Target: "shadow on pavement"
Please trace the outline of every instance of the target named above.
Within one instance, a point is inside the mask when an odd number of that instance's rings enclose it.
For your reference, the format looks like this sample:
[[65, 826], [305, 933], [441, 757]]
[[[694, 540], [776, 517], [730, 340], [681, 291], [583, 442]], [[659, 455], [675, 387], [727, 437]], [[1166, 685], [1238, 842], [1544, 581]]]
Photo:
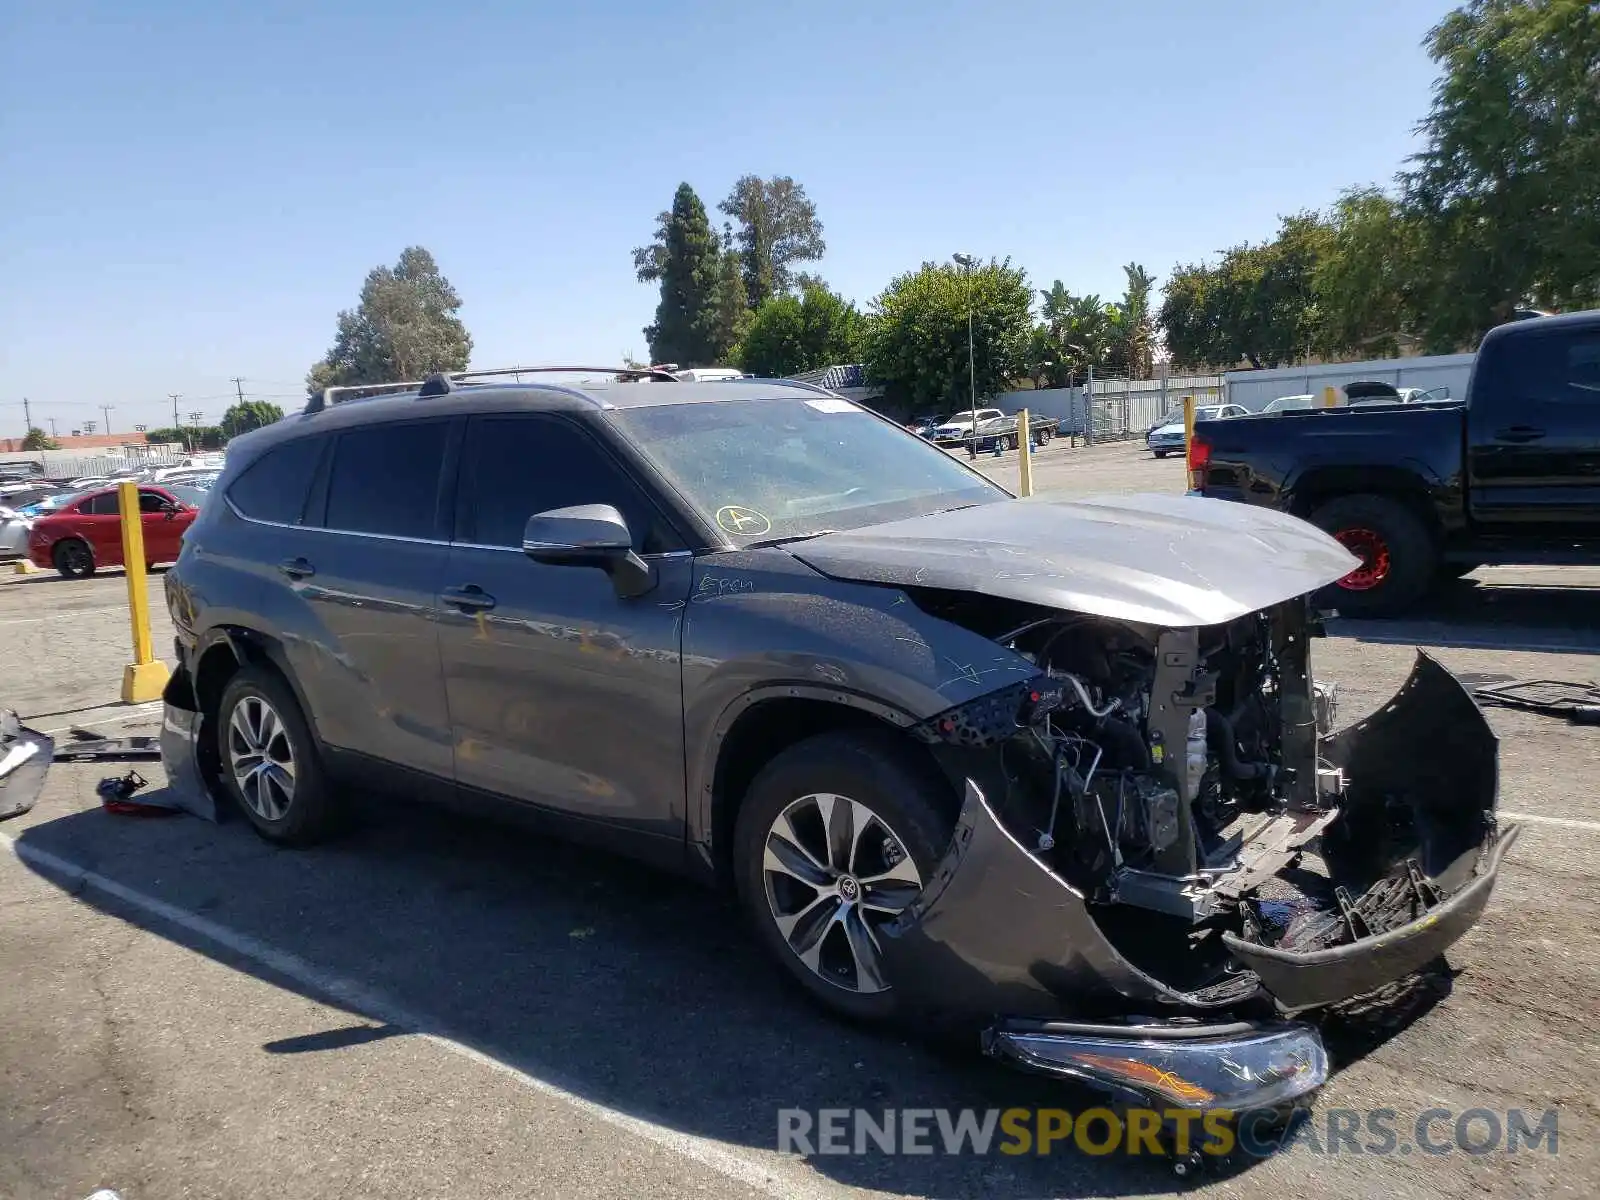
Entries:
[[1330, 635], [1366, 642], [1444, 647], [1548, 650], [1571, 653], [1600, 654], [1600, 588], [1482, 583], [1467, 578], [1436, 590], [1413, 613], [1394, 619], [1340, 619], [1329, 624]]
[[[94, 887], [73, 890], [84, 902], [239, 970], [353, 1013], [360, 1021], [295, 1033], [262, 1046], [270, 1055], [324, 1052], [409, 1032], [412, 1021], [584, 1098], [678, 1131], [763, 1151], [777, 1148], [778, 1110], [950, 1108], [1054, 1107], [1080, 1112], [1101, 1102], [1089, 1093], [1001, 1068], [967, 1048], [933, 1045], [842, 1024], [798, 998], [762, 957], [730, 902], [707, 890], [617, 858], [435, 810], [393, 804], [338, 842], [308, 851], [282, 851], [260, 841], [243, 821], [128, 821], [94, 808], [20, 831], [18, 846], [50, 854], [271, 949], [266, 965]], [[816, 1172], [842, 1184], [928, 1197], [1134, 1196], [1167, 1191], [1177, 1182], [1162, 1160], [1084, 1155], [1063, 1143], [1050, 1155], [821, 1155], [809, 1159]], [[285, 954], [340, 984], [322, 991], [286, 974]], [[365, 1007], [358, 994], [383, 998]]]

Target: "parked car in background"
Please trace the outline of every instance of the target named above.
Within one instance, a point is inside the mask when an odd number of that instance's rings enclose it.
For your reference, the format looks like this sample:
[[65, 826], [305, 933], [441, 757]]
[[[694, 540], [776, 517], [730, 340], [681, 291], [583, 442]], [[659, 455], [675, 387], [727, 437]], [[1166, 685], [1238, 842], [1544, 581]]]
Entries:
[[[121, 518], [119, 514], [119, 488], [102, 488], [76, 493], [60, 508], [33, 518], [26, 555], [37, 566], [55, 568], [64, 578], [79, 579], [93, 575], [99, 568], [123, 565]], [[146, 562], [148, 566], [177, 560], [183, 537], [199, 511], [199, 502], [205, 498], [204, 491], [180, 486], [165, 487], [141, 486], [138, 491]]]
[[1304, 518], [1330, 533], [1361, 559], [1361, 565], [1329, 589], [1324, 602], [1347, 615], [1389, 615], [1412, 607], [1436, 581], [1453, 579], [1485, 565], [1600, 563], [1600, 310], [1507, 323], [1489, 331], [1479, 347], [1464, 401], [1351, 405], [1289, 414], [1278, 420], [1198, 423], [1190, 453], [1190, 488], [1205, 496], [1276, 508]]
[[[1186, 434], [1184, 409], [1180, 408], [1170, 413], [1147, 432], [1147, 448], [1158, 458], [1163, 458], [1172, 453], [1179, 453], [1184, 450]], [[1216, 420], [1248, 415], [1247, 410], [1237, 404], [1204, 405], [1195, 409], [1195, 420]]]
[[1303, 411], [1316, 407], [1316, 397], [1308, 394], [1300, 394], [1280, 397], [1270, 402], [1261, 412], [1271, 414], [1288, 411]]
[[8, 560], [27, 556], [28, 538], [32, 523], [32, 519], [7, 506], [0, 499], [0, 559]]
[[[939, 445], [965, 445], [972, 435], [974, 414], [969, 411], [951, 414], [934, 428], [932, 440]], [[981, 436], [982, 426], [987, 422], [1004, 418], [1004, 412], [997, 408], [979, 408], [975, 414]]]

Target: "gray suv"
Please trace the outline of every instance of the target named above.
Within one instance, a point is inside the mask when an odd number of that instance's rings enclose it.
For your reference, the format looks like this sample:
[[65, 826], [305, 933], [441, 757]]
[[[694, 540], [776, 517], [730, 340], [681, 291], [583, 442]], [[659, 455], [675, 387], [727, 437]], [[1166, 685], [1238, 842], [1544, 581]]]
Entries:
[[197, 750], [225, 794], [266, 839], [305, 844], [337, 827], [347, 786], [499, 807], [734, 889], [774, 959], [810, 994], [846, 1016], [971, 1028], [988, 1054], [1165, 1104], [1241, 1109], [1308, 1096], [1327, 1074], [1314, 1016], [1410, 977], [1477, 920], [1512, 832], [1495, 826], [1495, 740], [1465, 690], [1426, 655], [1397, 699], [1370, 720], [1334, 735], [1330, 690], [1312, 682], [1308, 645], [1320, 628], [1305, 598], [1358, 565], [1338, 543], [1307, 523], [1267, 510], [1175, 495], [1021, 501], [945, 452], [842, 396], [785, 381], [686, 382], [619, 376], [573, 385], [466, 374], [314, 398], [304, 412], [239, 438], [166, 583], [181, 659], [168, 700], [196, 714]]

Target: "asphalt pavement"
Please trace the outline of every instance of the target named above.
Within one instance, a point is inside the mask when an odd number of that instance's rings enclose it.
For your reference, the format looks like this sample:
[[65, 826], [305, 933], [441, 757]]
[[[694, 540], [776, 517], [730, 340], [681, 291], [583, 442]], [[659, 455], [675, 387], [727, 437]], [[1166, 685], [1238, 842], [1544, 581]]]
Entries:
[[[620, 859], [371, 797], [353, 834], [312, 851], [268, 847], [239, 820], [112, 816], [98, 807], [93, 785], [116, 767], [58, 765], [37, 809], [0, 829], [0, 1198], [78, 1200], [103, 1187], [128, 1200], [176, 1197], [842, 1196], [997, 1197], [1168, 1195], [1178, 1185], [1163, 1163], [1063, 1149], [1047, 1157], [779, 1153], [780, 1110], [1086, 1107], [1090, 1097], [999, 1069], [957, 1049], [840, 1024], [798, 999], [766, 963], [722, 898]], [[1202, 1178], [1200, 1194], [1233, 1197], [1595, 1196], [1600, 1190], [1594, 1088], [1600, 1069], [1600, 896], [1594, 860], [1600, 845], [1600, 731], [1497, 708], [1488, 715], [1501, 739], [1501, 811], [1524, 824], [1485, 918], [1450, 954], [1455, 980], [1398, 1028], [1350, 1031], [1333, 1043], [1340, 1068], [1319, 1102], [1320, 1122], [1285, 1155], [1237, 1162]], [[1600, 570], [1483, 570], [1406, 622], [1340, 622], [1314, 650], [1317, 675], [1341, 681], [1343, 721], [1372, 712], [1402, 683], [1419, 643], [1472, 684], [1534, 678], [1592, 680], [1600, 650]], [[152, 732], [155, 712], [115, 704], [129, 637], [122, 575], [77, 582], [27, 575], [0, 582], [0, 661], [7, 663], [6, 702], [48, 731], [88, 723], [112, 732]], [[1054, 443], [1036, 461], [1037, 489], [1078, 492], [1181, 489], [1182, 462], [1157, 462], [1130, 444], [1077, 449]], [[1434, 1128], [1445, 1144], [1457, 1114], [1558, 1113], [1558, 1147], [1431, 1152], [1411, 1135], [1419, 1117], [1437, 1107], [1452, 1115]], [[1372, 1153], [1327, 1124], [1392, 1109], [1400, 1136], [1391, 1153]], [[157, 575], [151, 580], [157, 649], [171, 644]], [[1014, 484], [1016, 455], [978, 465]]]

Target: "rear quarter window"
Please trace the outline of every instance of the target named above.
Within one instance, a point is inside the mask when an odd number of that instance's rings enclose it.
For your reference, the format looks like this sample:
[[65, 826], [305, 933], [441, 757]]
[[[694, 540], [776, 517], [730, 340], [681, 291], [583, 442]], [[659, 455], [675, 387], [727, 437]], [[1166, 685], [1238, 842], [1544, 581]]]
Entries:
[[307, 437], [275, 446], [247, 467], [228, 488], [227, 498], [241, 514], [250, 519], [292, 525], [303, 522], [305, 508], [325, 446], [323, 437]]

